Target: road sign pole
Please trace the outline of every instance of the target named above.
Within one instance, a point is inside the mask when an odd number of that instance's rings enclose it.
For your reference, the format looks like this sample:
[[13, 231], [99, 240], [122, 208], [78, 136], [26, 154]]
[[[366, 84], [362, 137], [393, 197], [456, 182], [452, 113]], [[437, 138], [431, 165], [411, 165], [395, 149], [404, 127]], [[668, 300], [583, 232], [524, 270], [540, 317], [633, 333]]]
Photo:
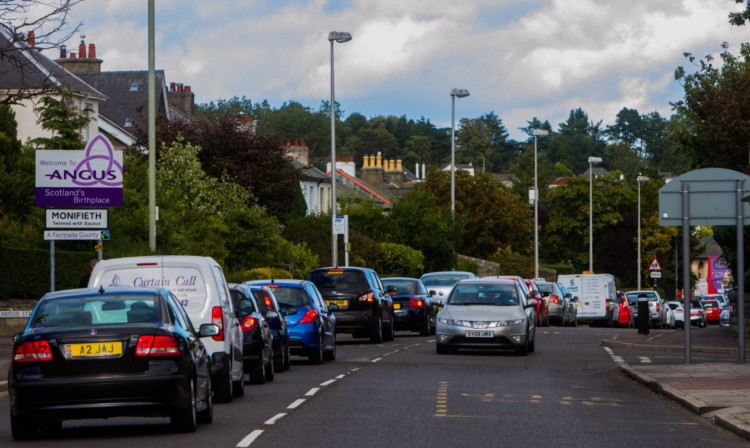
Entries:
[[691, 364], [691, 340], [690, 336], [691, 324], [691, 318], [690, 309], [691, 305], [690, 264], [690, 257], [689, 239], [690, 235], [689, 216], [689, 183], [681, 182], [682, 216], [682, 226], [683, 266], [683, 298], [684, 302], [683, 307], [684, 347], [684, 356], [685, 364]]
[[55, 241], [50, 239], [50, 292], [55, 292]]
[[745, 350], [744, 346], [745, 332], [745, 324], [744, 275], [745, 271], [744, 262], [744, 217], [742, 200], [744, 193], [744, 181], [737, 179], [736, 185], [737, 222], [736, 227], [737, 251], [737, 271], [738, 298], [737, 302], [738, 306], [738, 345], [739, 363], [745, 363]]

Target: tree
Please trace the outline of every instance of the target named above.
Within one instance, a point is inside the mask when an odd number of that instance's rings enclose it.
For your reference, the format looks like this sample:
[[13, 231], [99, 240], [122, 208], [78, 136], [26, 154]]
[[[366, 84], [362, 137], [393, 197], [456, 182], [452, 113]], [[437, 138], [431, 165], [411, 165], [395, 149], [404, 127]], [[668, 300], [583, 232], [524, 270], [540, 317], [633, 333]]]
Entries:
[[196, 115], [214, 121], [224, 120], [242, 115], [253, 117], [253, 108], [252, 101], [244, 96], [240, 98], [236, 96], [228, 100], [221, 99], [207, 103], [196, 105], [195, 110]]
[[746, 3], [744, 10], [738, 12], [734, 12], [729, 14], [729, 22], [733, 25], [737, 26], [741, 26], [745, 24], [747, 20], [750, 20], [750, 1], [742, 0], [734, 0], [736, 4]]
[[88, 125], [89, 117], [85, 114], [89, 111], [81, 111], [76, 107], [72, 105], [72, 94], [69, 89], [60, 88], [55, 91], [56, 96], [42, 96], [39, 101], [40, 106], [35, 109], [39, 116], [37, 122], [44, 129], [53, 133], [53, 137], [41, 137], [31, 140], [37, 149], [83, 149], [86, 145], [82, 136], [82, 129]]
[[0, 103], [0, 180], [0, 215], [5, 216], [17, 222], [23, 222], [28, 219], [34, 204], [34, 151], [24, 151], [17, 135], [17, 125], [15, 114], [9, 105]]
[[548, 159], [553, 163], [561, 162], [567, 166], [575, 173], [583, 173], [588, 167], [587, 159], [591, 156], [601, 157], [605, 147], [599, 127], [600, 123], [589, 122], [588, 115], [580, 108], [570, 112], [568, 120], [559, 124], [559, 130], [547, 144]]
[[[79, 31], [80, 24], [70, 28], [68, 15], [72, 7], [84, 0], [24, 0], [22, 1], [4, 1], [0, 3], [0, 27], [3, 38], [0, 47], [0, 59], [3, 63], [0, 69], [0, 76], [19, 76], [16, 72], [20, 72], [29, 64], [23, 52], [41, 51], [58, 47]], [[37, 97], [59, 87], [49, 77], [40, 83], [30, 84], [24, 88], [13, 90], [4, 90], [0, 100], [0, 104], [21, 104], [24, 100]]]
[[509, 144], [507, 130], [495, 113], [491, 112], [475, 119], [460, 119], [460, 129], [457, 135], [460, 150], [458, 154], [462, 156], [461, 161], [471, 161], [476, 167], [481, 159], [485, 165], [489, 165], [490, 172], [509, 168], [515, 155], [515, 145]]

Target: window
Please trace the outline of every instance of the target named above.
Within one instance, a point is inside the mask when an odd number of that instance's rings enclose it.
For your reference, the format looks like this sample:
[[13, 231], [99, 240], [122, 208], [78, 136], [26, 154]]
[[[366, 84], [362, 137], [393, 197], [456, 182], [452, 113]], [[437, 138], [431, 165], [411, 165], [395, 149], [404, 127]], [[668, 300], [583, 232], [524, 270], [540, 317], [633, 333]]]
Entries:
[[133, 81], [130, 86], [130, 90], [131, 92], [136, 91], [138, 91], [139, 85], [139, 84], [137, 81]]
[[132, 118], [126, 118], [125, 121], [124, 127], [128, 128], [129, 127], [133, 127], [134, 122]]

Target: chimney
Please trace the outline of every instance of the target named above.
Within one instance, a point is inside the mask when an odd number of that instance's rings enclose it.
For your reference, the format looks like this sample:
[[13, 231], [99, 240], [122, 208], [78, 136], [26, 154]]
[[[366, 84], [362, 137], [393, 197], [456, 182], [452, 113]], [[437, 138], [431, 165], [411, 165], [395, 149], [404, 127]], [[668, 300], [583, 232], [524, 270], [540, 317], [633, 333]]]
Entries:
[[190, 86], [186, 86], [182, 83], [170, 83], [170, 90], [168, 93], [168, 101], [170, 106], [175, 108], [188, 115], [195, 115], [195, 96]]
[[67, 49], [66, 45], [62, 45], [60, 48], [60, 59], [66, 59], [67, 57]]
[[35, 33], [34, 31], [30, 31], [28, 34], [27, 39], [27, 43], [31, 48], [35, 47]]
[[88, 54], [90, 59], [95, 59], [96, 57], [95, 44], [91, 43], [88, 48], [89, 48], [89, 52]]
[[79, 58], [82, 59], [86, 59], [86, 46], [83, 40], [81, 40], [81, 42], [79, 45]]
[[85, 43], [82, 39], [79, 45], [79, 50], [77, 55], [71, 52], [68, 54], [66, 45], [60, 46], [60, 58], [54, 61], [67, 70], [72, 73], [99, 73], [101, 69], [102, 60], [96, 58], [96, 51], [95, 44], [91, 43], [88, 47], [88, 57]]

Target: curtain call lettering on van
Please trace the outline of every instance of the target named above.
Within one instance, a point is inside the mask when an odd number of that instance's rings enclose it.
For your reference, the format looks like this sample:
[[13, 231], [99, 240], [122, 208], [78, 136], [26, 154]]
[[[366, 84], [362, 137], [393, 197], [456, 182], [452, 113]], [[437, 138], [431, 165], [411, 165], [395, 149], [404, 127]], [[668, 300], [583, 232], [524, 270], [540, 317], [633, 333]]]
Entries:
[[[119, 275], [114, 275], [108, 287], [126, 286], [147, 287], [164, 287], [169, 288], [172, 284], [171, 280], [163, 277], [161, 279], [155, 278], [151, 278], [135, 277], [133, 280], [132, 285], [124, 285], [121, 281]], [[197, 276], [193, 275], [188, 277], [182, 276], [177, 276], [174, 280], [174, 286], [197, 286]]]

